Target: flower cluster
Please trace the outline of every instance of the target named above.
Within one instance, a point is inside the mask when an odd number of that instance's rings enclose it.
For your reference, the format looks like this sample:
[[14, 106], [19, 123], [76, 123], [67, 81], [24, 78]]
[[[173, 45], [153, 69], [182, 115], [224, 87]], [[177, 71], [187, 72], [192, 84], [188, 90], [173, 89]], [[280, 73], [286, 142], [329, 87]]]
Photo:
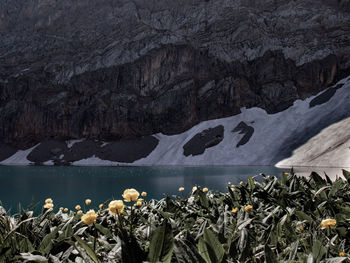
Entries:
[[87, 225], [91, 225], [91, 224], [95, 223], [98, 216], [98, 214], [93, 210], [89, 210], [88, 212], [81, 217], [81, 221]]

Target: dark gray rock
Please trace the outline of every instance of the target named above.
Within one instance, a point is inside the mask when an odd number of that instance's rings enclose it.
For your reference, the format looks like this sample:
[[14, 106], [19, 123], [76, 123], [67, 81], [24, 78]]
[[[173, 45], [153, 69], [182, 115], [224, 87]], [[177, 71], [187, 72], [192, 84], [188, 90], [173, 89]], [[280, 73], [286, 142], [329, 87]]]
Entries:
[[210, 128], [203, 131], [197, 134], [192, 138], [183, 146], [184, 152], [183, 154], [187, 157], [187, 156], [191, 155], [195, 156], [198, 155], [203, 154], [206, 148], [212, 147], [219, 144], [223, 139], [224, 137], [224, 126], [220, 125], [213, 128]]
[[100, 159], [105, 160], [121, 162], [126, 163], [131, 163], [142, 158], [146, 157], [158, 146], [159, 140], [152, 136], [144, 136], [146, 137], [141, 137], [134, 139], [122, 140], [115, 142], [113, 142], [101, 148], [97, 155]]
[[5, 160], [17, 152], [16, 148], [12, 147], [12, 146], [0, 143], [0, 162], [4, 160]]
[[236, 145], [237, 148], [247, 143], [248, 143], [254, 132], [254, 128], [253, 127], [246, 124], [246, 123], [242, 121], [231, 131], [233, 132], [237, 132], [240, 134], [244, 134], [244, 135], [241, 139]]
[[310, 109], [311, 108], [317, 105], [320, 105], [325, 103], [329, 101], [333, 96], [338, 88], [340, 88], [344, 85], [342, 84], [340, 84], [336, 86], [328, 89], [316, 97], [311, 100], [309, 104]]
[[56, 163], [61, 163], [61, 154], [63, 157], [63, 155], [68, 149], [68, 148], [65, 142], [51, 140], [47, 141], [44, 141], [32, 151], [28, 154], [27, 159], [32, 162], [36, 164], [41, 164], [47, 161], [52, 160]]
[[[56, 165], [69, 165], [74, 162], [89, 158], [94, 156], [100, 158], [100, 159], [125, 163], [131, 163], [142, 158], [146, 157], [155, 149], [159, 142], [159, 140], [152, 136], [146, 136], [135, 139], [128, 139], [110, 142], [103, 145], [101, 141], [85, 140], [74, 143], [72, 147], [68, 148], [65, 141], [56, 141], [52, 140], [43, 142], [32, 151], [27, 157], [28, 160], [36, 164], [42, 164], [50, 160]], [[16, 152], [14, 151], [7, 150], [9, 151], [5, 157], [5, 150], [2, 156], [0, 154], [0, 158], [4, 155], [4, 160]], [[4, 150], [0, 150], [1, 153]]]
[[241, 1], [167, 0], [161, 1], [131, 0], [54, 1], [14, 0], [0, 2], [0, 141], [23, 149], [43, 140], [61, 140], [81, 138], [104, 140], [114, 140], [132, 138], [158, 133], [173, 134], [182, 132], [201, 121], [229, 116], [239, 113], [241, 107], [261, 107], [271, 114], [286, 109], [297, 99], [304, 99], [321, 91], [350, 72], [350, 1], [283, 0], [279, 1]]

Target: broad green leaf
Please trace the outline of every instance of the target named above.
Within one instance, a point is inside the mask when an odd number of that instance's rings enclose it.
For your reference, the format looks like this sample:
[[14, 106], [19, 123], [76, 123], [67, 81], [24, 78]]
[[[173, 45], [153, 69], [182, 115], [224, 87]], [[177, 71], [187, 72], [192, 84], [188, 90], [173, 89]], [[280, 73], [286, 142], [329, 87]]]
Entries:
[[82, 227], [77, 230], [74, 234], [74, 235], [79, 236], [80, 236], [84, 233], [87, 228], [88, 230], [88, 227], [86, 226], [84, 227]]
[[298, 247], [299, 243], [299, 240], [296, 241], [291, 244], [291, 250], [289, 256], [289, 260], [292, 261], [294, 260], [297, 254]]
[[238, 229], [239, 230], [241, 230], [247, 227], [253, 220], [254, 219], [248, 219], [239, 224]]
[[109, 238], [113, 236], [112, 235], [111, 231], [107, 228], [106, 228], [99, 224], [95, 224], [96, 229], [105, 236]]
[[210, 257], [207, 244], [206, 243], [202, 237], [199, 240], [198, 245], [198, 249], [199, 253], [205, 261], [207, 263], [213, 263], [213, 262]]
[[347, 257], [335, 257], [333, 258], [328, 258], [323, 261], [326, 263], [335, 263], [348, 262]]
[[308, 215], [302, 211], [295, 211], [296, 216], [301, 220], [305, 220], [310, 223], [313, 221], [312, 217]]
[[350, 182], [350, 172], [344, 169], [342, 169], [343, 175], [347, 181], [349, 184]]
[[217, 259], [217, 262], [221, 262], [224, 256], [225, 252], [222, 245], [215, 234], [214, 233], [214, 232], [208, 229], [205, 229], [204, 232], [203, 236], [205, 241], [210, 248], [212, 249], [215, 254], [215, 258]]
[[310, 176], [313, 180], [317, 186], [321, 186], [326, 184], [326, 181], [319, 175], [315, 172], [311, 172]]
[[153, 234], [149, 248], [148, 261], [153, 262], [165, 262], [170, 263], [173, 252], [174, 242], [173, 233], [171, 229], [171, 226], [164, 220], [163, 224], [156, 229]]
[[45, 236], [40, 245], [38, 249], [42, 254], [47, 255], [50, 251], [52, 247], [53, 243], [52, 242], [53, 240], [56, 236], [58, 232], [58, 228], [56, 227], [53, 231]]
[[270, 247], [266, 244], [264, 248], [264, 252], [265, 260], [266, 263], [278, 263], [278, 262], [275, 255], [272, 251]]
[[312, 253], [316, 263], [320, 262], [320, 261], [326, 253], [327, 251], [325, 247], [323, 246], [321, 241], [317, 240], [316, 240], [313, 245], [312, 248]]
[[26, 260], [39, 263], [47, 263], [48, 261], [48, 259], [42, 256], [38, 255], [34, 255], [30, 253], [21, 253], [20, 256], [20, 258]]
[[207, 196], [203, 191], [199, 190], [200, 191], [197, 191], [201, 205], [205, 208], [208, 209], [209, 207], [209, 202]]
[[90, 258], [96, 263], [100, 263], [100, 262], [97, 256], [94, 251], [90, 248], [90, 246], [83, 241], [80, 237], [73, 235], [73, 237], [77, 240], [78, 244], [82, 247]]
[[331, 197], [333, 197], [340, 189], [343, 185], [343, 180], [339, 179], [337, 180], [333, 183], [331, 191], [330, 191], [328, 196]]

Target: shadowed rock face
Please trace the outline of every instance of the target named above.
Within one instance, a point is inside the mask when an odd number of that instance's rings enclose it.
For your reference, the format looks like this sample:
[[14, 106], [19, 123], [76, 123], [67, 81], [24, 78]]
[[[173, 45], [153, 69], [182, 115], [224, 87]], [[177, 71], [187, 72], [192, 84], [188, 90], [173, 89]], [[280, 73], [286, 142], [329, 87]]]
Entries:
[[303, 99], [317, 93], [350, 72], [350, 6], [349, 1], [316, 1], [312, 0], [296, 1], [199, 1], [166, 0], [162, 1], [127, 0], [57, 1], [12, 0], [0, 3], [0, 140], [18, 147], [28, 147], [41, 140], [64, 140], [73, 138], [114, 139], [137, 137], [161, 132], [167, 134], [180, 133], [201, 121], [234, 115], [240, 112], [241, 107], [261, 107], [272, 113], [286, 109], [297, 99]]
[[125, 163], [131, 163], [135, 161], [148, 156], [156, 147], [159, 141], [152, 136], [139, 137], [141, 138], [124, 140], [103, 144], [102, 142], [89, 140], [85, 140], [75, 143], [70, 149], [66, 143], [67, 142], [51, 140], [43, 142], [32, 151], [27, 157], [28, 160], [36, 164], [41, 164], [50, 160], [56, 165], [68, 165], [74, 162], [92, 157], [96, 157], [103, 160], [115, 161]]
[[239, 134], [244, 134], [244, 135], [239, 142], [238, 142], [236, 146], [237, 148], [247, 143], [248, 143], [254, 132], [254, 128], [253, 127], [248, 125], [244, 122], [240, 122], [232, 131], [233, 132], [239, 132]]
[[309, 106], [311, 108], [315, 106], [320, 105], [329, 101], [333, 96], [338, 88], [340, 88], [344, 85], [342, 84], [340, 84], [336, 86], [328, 89], [310, 101]]
[[16, 153], [16, 149], [15, 148], [8, 145], [7, 145], [0, 143], [0, 162], [8, 158], [14, 154]]
[[183, 154], [186, 156], [193, 155], [193, 156], [203, 154], [206, 148], [209, 148], [214, 146], [218, 144], [223, 140], [224, 136], [224, 128], [221, 124], [219, 126], [212, 128], [207, 129], [197, 134], [192, 138], [183, 146], [184, 152]]

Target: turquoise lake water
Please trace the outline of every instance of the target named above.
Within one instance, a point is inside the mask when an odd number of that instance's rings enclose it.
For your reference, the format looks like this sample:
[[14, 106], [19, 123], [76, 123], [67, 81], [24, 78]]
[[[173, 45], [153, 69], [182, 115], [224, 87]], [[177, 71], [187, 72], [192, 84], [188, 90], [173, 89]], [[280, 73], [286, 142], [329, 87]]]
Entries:
[[161, 199], [165, 193], [172, 195], [179, 194], [178, 187], [184, 187], [186, 196], [195, 184], [200, 186], [219, 191], [226, 191], [227, 183], [237, 184], [241, 181], [246, 181], [248, 176], [254, 176], [262, 173], [269, 175], [280, 176], [284, 170], [270, 166], [199, 167], [182, 167], [176, 166], [172, 167], [56, 167], [34, 166], [0, 166], [0, 199], [3, 205], [7, 210], [11, 208], [12, 213], [16, 212], [18, 203], [25, 207], [32, 203], [36, 204], [40, 209], [45, 198], [51, 197], [54, 201], [55, 208], [64, 207], [71, 209], [77, 204], [82, 205], [87, 198], [92, 200], [91, 207], [96, 208], [100, 203], [112, 198], [121, 199], [121, 195], [126, 188], [136, 188], [140, 193], [145, 190], [148, 194], [147, 199]]

